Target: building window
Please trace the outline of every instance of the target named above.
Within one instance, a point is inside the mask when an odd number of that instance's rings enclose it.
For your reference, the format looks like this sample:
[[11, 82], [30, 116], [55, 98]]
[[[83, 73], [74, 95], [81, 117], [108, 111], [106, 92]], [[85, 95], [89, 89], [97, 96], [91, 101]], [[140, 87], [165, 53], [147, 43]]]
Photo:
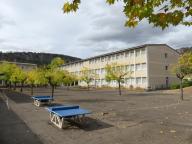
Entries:
[[124, 53], [120, 53], [122, 54], [120, 56], [122, 60], [124, 57]]
[[126, 65], [125, 68], [126, 71], [130, 71], [130, 65]]
[[167, 52], [166, 54], [165, 52], [165, 58], [169, 57], [168, 56]]
[[145, 70], [146, 68], [146, 63], [142, 63], [142, 70]]
[[135, 83], [135, 79], [133, 78], [130, 79], [130, 84], [134, 84]]
[[140, 56], [140, 50], [136, 50], [136, 57]]
[[134, 71], [134, 65], [132, 64], [130, 68], [131, 71]]
[[136, 80], [136, 84], [141, 84], [141, 77], [137, 77]]
[[133, 57], [134, 56], [134, 52], [133, 49], [130, 53], [130, 57]]
[[130, 79], [129, 78], [125, 78], [125, 84], [129, 84], [130, 83]]
[[116, 54], [116, 59], [119, 59], [119, 54]]
[[112, 58], [112, 60], [115, 60], [115, 55], [113, 55]]
[[146, 84], [147, 80], [147, 78], [146, 77], [142, 77], [142, 84]]
[[141, 65], [140, 64], [136, 64], [136, 71], [142, 70], [141, 69]]
[[168, 66], [165, 66], [165, 70], [168, 70]]
[[108, 56], [108, 61], [112, 60], [111, 59], [111, 56]]
[[105, 69], [103, 67], [101, 70], [101, 74], [104, 74], [105, 73]]
[[129, 52], [126, 52], [125, 55], [125, 57], [129, 57]]

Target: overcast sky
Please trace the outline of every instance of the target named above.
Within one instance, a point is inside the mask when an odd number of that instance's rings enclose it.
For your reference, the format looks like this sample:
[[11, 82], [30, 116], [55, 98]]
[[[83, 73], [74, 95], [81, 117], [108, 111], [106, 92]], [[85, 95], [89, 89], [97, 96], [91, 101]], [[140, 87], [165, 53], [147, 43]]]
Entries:
[[82, 58], [86, 58], [92, 56], [121, 49], [148, 43], [165, 43], [175, 48], [192, 46], [192, 27], [176, 26], [178, 27], [171, 27], [163, 31], [159, 28], [155, 28], [144, 21], [134, 29], [124, 27], [125, 18], [122, 12], [122, 4], [120, 3], [110, 6], [105, 3], [105, 0], [82, 0], [79, 10], [75, 13], [63, 14], [62, 9], [64, 0], [0, 0], [0, 51], [30, 51], [37, 52], [56, 53], [68, 55]]

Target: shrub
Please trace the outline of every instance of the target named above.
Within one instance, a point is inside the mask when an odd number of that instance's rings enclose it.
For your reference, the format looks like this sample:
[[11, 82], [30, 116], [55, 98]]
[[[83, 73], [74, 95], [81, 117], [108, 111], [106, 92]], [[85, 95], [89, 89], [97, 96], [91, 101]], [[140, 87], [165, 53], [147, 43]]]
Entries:
[[180, 85], [178, 84], [172, 84], [170, 87], [170, 89], [179, 89], [180, 87]]
[[[187, 87], [192, 86], [192, 81], [190, 80], [184, 79], [183, 82], [183, 88]], [[172, 84], [170, 87], [170, 89], [179, 89], [180, 88], [180, 84]]]

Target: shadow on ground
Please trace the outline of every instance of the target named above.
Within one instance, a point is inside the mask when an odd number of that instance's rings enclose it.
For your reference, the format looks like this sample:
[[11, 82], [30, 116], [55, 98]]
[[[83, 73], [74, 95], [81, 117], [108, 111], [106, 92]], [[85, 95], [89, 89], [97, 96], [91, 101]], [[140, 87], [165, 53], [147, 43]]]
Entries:
[[[113, 125], [106, 123], [100, 120], [95, 119], [88, 117], [86, 117], [86, 122], [80, 123], [78, 123], [74, 121], [69, 119], [67, 120], [63, 129], [65, 130], [74, 129], [81, 129], [85, 131], [92, 131], [104, 129], [108, 128], [113, 127]], [[48, 122], [48, 124], [54, 126], [51, 122]]]
[[65, 102], [70, 102], [75, 103], [73, 102], [78, 103], [82, 103], [86, 102], [87, 103], [91, 103], [104, 102], [110, 102], [114, 101], [115, 103], [115, 101], [119, 102], [122, 101], [126, 101], [124, 100], [114, 100], [110, 99], [112, 100], [104, 99], [95, 99], [91, 98], [93, 99], [84, 99], [70, 100], [65, 100]]
[[16, 103], [31, 103], [32, 101], [31, 97], [29, 95], [21, 93], [15, 91], [7, 90], [9, 89], [5, 89], [0, 91], [4, 93], [2, 94], [6, 94], [5, 95]]
[[42, 142], [40, 140], [27, 126], [12, 110], [8, 109], [5, 103], [0, 99], [0, 136], [0, 144], [42, 144]]

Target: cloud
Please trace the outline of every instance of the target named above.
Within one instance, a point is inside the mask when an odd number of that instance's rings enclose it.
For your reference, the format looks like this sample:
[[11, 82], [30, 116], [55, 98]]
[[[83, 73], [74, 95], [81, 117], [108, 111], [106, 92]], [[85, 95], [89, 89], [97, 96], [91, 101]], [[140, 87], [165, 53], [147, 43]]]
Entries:
[[155, 28], [147, 23], [147, 21], [143, 21], [139, 26], [133, 29], [124, 27], [124, 23], [126, 19], [122, 11], [123, 5], [120, 1], [114, 5], [110, 6], [103, 1], [93, 0], [83, 0], [77, 13], [63, 14], [61, 9], [63, 5], [63, 1], [59, 0], [50, 1], [44, 0], [39, 1], [39, 0], [28, 1], [24, 0], [1, 0], [0, 11], [0, 51], [25, 51], [48, 52], [63, 54], [84, 58], [108, 52], [130, 47], [147, 43], [166, 43], [175, 48], [192, 45], [190, 38], [192, 37], [192, 31], [190, 27], [179, 26], [175, 27], [171, 27], [163, 31], [159, 28]]
[[122, 5], [118, 4], [113, 7], [110, 8], [110, 10], [107, 9], [98, 16], [93, 19], [91, 24], [92, 28], [92, 31], [84, 35], [81, 39], [82, 43], [80, 44], [85, 47], [94, 47], [93, 50], [93, 54], [95, 54], [109, 52], [113, 51], [117, 49], [121, 49], [148, 43], [166, 43], [174, 48], [177, 48], [186, 46], [190, 46], [192, 45], [192, 41], [190, 39], [192, 36], [192, 30], [190, 27], [180, 26], [175, 27], [171, 26], [163, 31], [161, 28], [157, 28], [147, 22], [147, 20], [143, 20], [136, 28], [132, 28], [124, 27], [124, 25], [126, 18], [122, 12], [119, 10], [122, 9]]

